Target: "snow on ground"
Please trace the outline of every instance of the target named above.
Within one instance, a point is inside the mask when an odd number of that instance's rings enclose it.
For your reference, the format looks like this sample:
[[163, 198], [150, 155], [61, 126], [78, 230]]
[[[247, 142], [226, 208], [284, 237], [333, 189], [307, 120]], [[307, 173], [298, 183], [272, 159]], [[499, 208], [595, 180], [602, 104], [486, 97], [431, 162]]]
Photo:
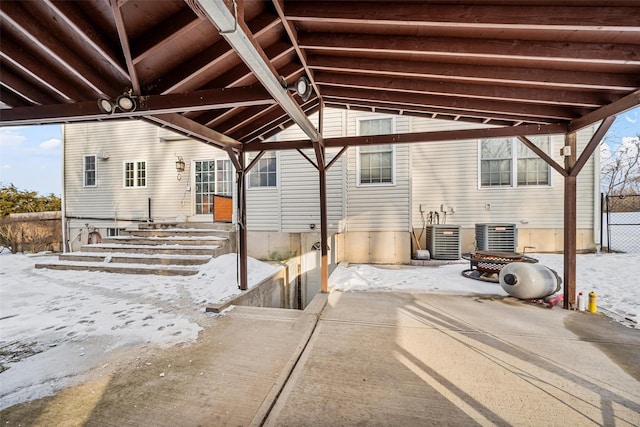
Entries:
[[[508, 295], [499, 284], [469, 279], [462, 276], [461, 272], [468, 267], [468, 263], [453, 263], [437, 267], [381, 266], [362, 265], [338, 266], [329, 278], [329, 285], [338, 290], [347, 291], [378, 291], [442, 293], [461, 295], [471, 295], [475, 294], [504, 296]], [[586, 295], [593, 290], [597, 295], [598, 309], [606, 314], [628, 326], [639, 328], [640, 314], [640, 254], [627, 254], [602, 253], [577, 255], [577, 292], [582, 292]], [[553, 269], [562, 277], [563, 273], [563, 255], [555, 254], [532, 254], [541, 264]]]
[[[135, 346], [165, 347], [195, 341], [201, 328], [198, 322], [205, 319], [204, 305], [221, 302], [240, 292], [236, 284], [236, 254], [223, 255], [202, 266], [196, 276], [126, 275], [122, 274], [35, 269], [33, 264], [51, 262], [55, 257], [2, 254], [0, 261], [0, 409], [25, 401], [48, 395], [82, 378], [83, 374], [113, 361], [119, 351]], [[438, 267], [376, 266], [364, 265], [338, 266], [331, 276], [329, 284], [335, 289], [346, 291], [396, 291], [446, 293], [464, 295], [507, 295], [498, 284], [464, 278], [460, 272], [468, 267], [468, 263], [454, 263]], [[577, 291], [598, 293], [598, 309], [618, 320], [631, 319], [625, 324], [637, 327], [640, 314], [640, 254], [603, 254], [581, 255], [577, 257]], [[280, 267], [249, 259], [249, 281], [251, 287], [275, 273]], [[562, 276], [563, 255], [534, 255], [542, 264], [554, 269]]]
[[[88, 371], [101, 361], [101, 355], [141, 344], [166, 347], [195, 341], [201, 328], [197, 320], [204, 318], [204, 305], [221, 302], [240, 292], [236, 283], [236, 254], [229, 254], [218, 257], [201, 267], [197, 276], [183, 276], [127, 275], [123, 274], [35, 269], [34, 264], [54, 260], [58, 257], [14, 255], [3, 254], [0, 258], [0, 409], [24, 401], [50, 394], [70, 383], [71, 378]], [[249, 285], [253, 286], [276, 272], [280, 267], [249, 259]]]

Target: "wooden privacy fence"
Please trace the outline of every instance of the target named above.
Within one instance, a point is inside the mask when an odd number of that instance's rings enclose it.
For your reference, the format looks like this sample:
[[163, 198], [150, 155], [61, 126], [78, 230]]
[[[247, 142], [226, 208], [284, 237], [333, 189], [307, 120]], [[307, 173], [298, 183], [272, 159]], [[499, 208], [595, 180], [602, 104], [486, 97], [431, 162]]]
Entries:
[[60, 211], [54, 212], [43, 212], [12, 214], [4, 218], [0, 218], [0, 245], [10, 249], [13, 253], [24, 252], [28, 252], [35, 253], [45, 251], [61, 252], [62, 248], [62, 216]]

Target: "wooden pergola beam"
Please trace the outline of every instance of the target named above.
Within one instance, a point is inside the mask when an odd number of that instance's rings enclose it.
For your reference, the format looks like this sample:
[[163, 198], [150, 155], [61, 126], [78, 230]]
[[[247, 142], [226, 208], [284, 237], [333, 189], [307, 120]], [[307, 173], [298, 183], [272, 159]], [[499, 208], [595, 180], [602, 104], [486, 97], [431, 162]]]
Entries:
[[322, 3], [312, 2], [291, 2], [287, 4], [286, 13], [288, 21], [307, 22], [330, 24], [373, 24], [387, 26], [407, 26], [423, 28], [448, 26], [467, 27], [482, 29], [493, 29], [497, 27], [518, 30], [534, 30], [547, 29], [557, 31], [612, 31], [636, 28], [640, 18], [640, 12], [634, 2], [628, 1], [628, 7], [610, 7], [598, 5], [587, 7], [553, 5], [553, 7], [537, 5], [533, 6], [524, 4], [512, 5], [504, 4], [499, 7], [492, 5], [444, 5], [416, 3], [404, 3], [401, 9], [393, 3], [385, 3], [364, 1]]
[[247, 87], [245, 88], [213, 89], [177, 94], [140, 96], [134, 98], [137, 105], [135, 110], [128, 112], [119, 112], [109, 115], [99, 110], [97, 100], [80, 102], [69, 104], [59, 104], [23, 107], [4, 110], [0, 119], [0, 125], [21, 125], [55, 123], [62, 123], [78, 121], [115, 119], [130, 117], [138, 117], [159, 114], [177, 113], [188, 111], [208, 110], [214, 108], [225, 108], [241, 106], [269, 105], [275, 103], [262, 87]]
[[170, 113], [168, 114], [159, 114], [142, 117], [145, 119], [159, 125], [173, 130], [179, 133], [190, 137], [210, 144], [227, 151], [231, 149], [239, 151], [242, 150], [242, 144], [234, 139], [199, 124], [176, 113]]
[[468, 99], [473, 99], [532, 104], [566, 106], [575, 106], [583, 108], [598, 108], [611, 102], [613, 98], [612, 94], [597, 92], [573, 91], [544, 88], [524, 88], [482, 84], [473, 84], [458, 82], [434, 81], [419, 79], [412, 79], [395, 76], [386, 77], [382, 76], [356, 76], [336, 73], [318, 72], [316, 76], [316, 81], [323, 86], [377, 90], [382, 87], [387, 91], [406, 93], [415, 93], [423, 95], [432, 95]]
[[640, 105], [640, 90], [636, 90], [628, 95], [614, 102], [579, 118], [573, 120], [569, 123], [568, 130], [571, 132], [576, 131], [606, 118], [610, 116], [614, 116], [624, 111]]
[[[324, 138], [324, 146], [329, 147], [359, 146], [387, 144], [435, 142], [504, 137], [516, 137], [522, 135], [540, 135], [565, 134], [567, 127], [563, 124], [553, 124], [549, 125], [529, 125], [461, 130], [421, 132], [364, 136]], [[267, 143], [248, 143], [244, 145], [244, 151], [304, 149], [311, 148], [310, 140], [293, 140]]]
[[531, 87], [532, 88], [555, 88], [569, 90], [600, 90], [625, 92], [635, 89], [640, 81], [640, 77], [636, 74], [625, 74], [596, 72], [592, 71], [539, 69], [528, 67], [501, 67], [476, 64], [472, 65], [453, 63], [361, 58], [363, 57], [345, 57], [322, 55], [309, 55], [308, 60], [310, 67], [314, 70], [343, 73], [354, 73], [368, 75], [395, 76], [399, 77], [428, 79], [436, 81], [446, 81]]
[[402, 104], [423, 107], [446, 108], [464, 115], [468, 113], [478, 114], [485, 113], [503, 115], [511, 117], [519, 117], [523, 121], [541, 119], [546, 119], [553, 122], [562, 121], [569, 121], [578, 117], [574, 110], [560, 106], [526, 104], [496, 100], [489, 100], [462, 98], [456, 98], [439, 95], [425, 95], [414, 93], [403, 93], [382, 91], [373, 89], [345, 88], [328, 87], [322, 86], [323, 97], [327, 100], [338, 99], [346, 101], [370, 101], [392, 103], [397, 102]]
[[[640, 58], [636, 55], [637, 45], [629, 44], [610, 44], [596, 43], [520, 40], [515, 44], [513, 40], [493, 39], [469, 39], [440, 37], [397, 36], [362, 34], [341, 34], [339, 38], [330, 33], [320, 33], [298, 32], [300, 46], [305, 49], [323, 52], [371, 53], [391, 55], [395, 53], [410, 54], [418, 58], [449, 56], [473, 58], [490, 58], [494, 60], [504, 59], [509, 61], [510, 66], [518, 66], [521, 62], [534, 60], [539, 62], [541, 66], [552, 64], [571, 64], [578, 67], [586, 63], [617, 65], [640, 65]], [[451, 46], [456, 46], [455, 52], [451, 52]], [[557, 55], [559, 51], [563, 52], [562, 58]]]

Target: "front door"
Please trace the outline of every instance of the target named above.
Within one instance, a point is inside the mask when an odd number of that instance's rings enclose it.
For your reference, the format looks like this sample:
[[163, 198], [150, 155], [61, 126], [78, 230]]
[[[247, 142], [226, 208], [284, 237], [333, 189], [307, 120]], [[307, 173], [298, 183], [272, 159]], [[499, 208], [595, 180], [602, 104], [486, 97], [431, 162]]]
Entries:
[[214, 202], [215, 196], [232, 197], [232, 177], [233, 173], [230, 159], [219, 159], [217, 160], [207, 160], [195, 161], [195, 175], [194, 179], [195, 183], [195, 201], [194, 205], [195, 215], [210, 215], [214, 213]]

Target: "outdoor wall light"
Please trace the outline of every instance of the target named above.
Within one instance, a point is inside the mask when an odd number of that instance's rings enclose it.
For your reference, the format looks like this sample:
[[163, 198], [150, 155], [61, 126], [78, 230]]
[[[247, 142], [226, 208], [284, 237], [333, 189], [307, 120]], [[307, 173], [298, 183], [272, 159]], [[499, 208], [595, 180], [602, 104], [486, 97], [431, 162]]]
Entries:
[[175, 164], [176, 164], [176, 171], [179, 172], [184, 172], [185, 170], [185, 163], [182, 157], [183, 156], [178, 156], [177, 155], [178, 159]]
[[283, 87], [288, 90], [295, 91], [304, 101], [308, 100], [312, 92], [312, 88], [311, 84], [309, 80], [306, 76], [302, 76], [292, 85], [288, 85], [283, 77], [281, 77], [281, 82]]

